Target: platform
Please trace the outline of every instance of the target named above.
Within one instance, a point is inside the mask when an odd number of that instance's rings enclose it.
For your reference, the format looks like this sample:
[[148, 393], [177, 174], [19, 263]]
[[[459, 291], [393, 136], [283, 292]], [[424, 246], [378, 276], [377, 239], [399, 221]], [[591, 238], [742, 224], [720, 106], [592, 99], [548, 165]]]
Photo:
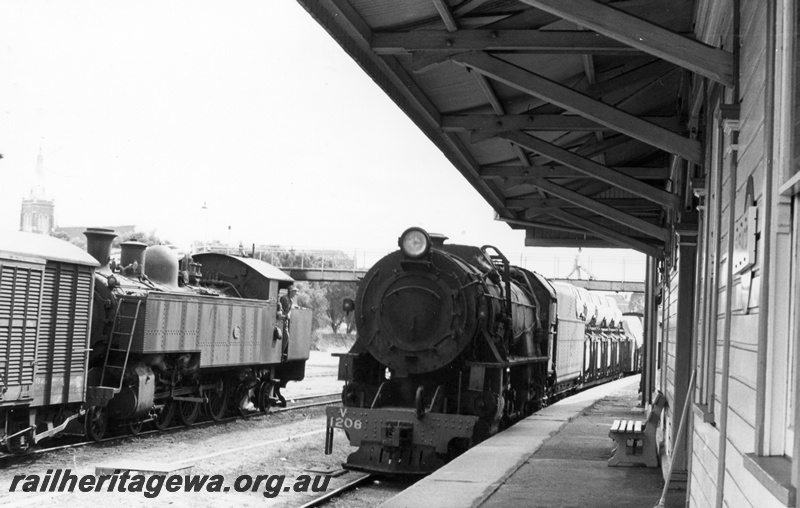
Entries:
[[[614, 444], [608, 433], [614, 418], [643, 419], [644, 410], [637, 407], [639, 376], [634, 376], [596, 387], [562, 401], [540, 411], [498, 435], [473, 448], [444, 467], [383, 504], [382, 508], [416, 507], [430, 505], [433, 499], [437, 507], [475, 507], [490, 508], [510, 506], [542, 507], [631, 508], [651, 508], [659, 501], [664, 484], [661, 468], [631, 467], [608, 467], [607, 460], [611, 457]], [[685, 503], [685, 485], [679, 484], [669, 491], [666, 507], [683, 507]]]

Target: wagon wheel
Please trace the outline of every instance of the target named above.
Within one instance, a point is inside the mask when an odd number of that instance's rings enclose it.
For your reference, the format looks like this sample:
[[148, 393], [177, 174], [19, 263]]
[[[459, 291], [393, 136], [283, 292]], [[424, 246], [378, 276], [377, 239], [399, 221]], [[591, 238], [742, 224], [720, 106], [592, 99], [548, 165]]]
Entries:
[[[31, 440], [28, 432], [16, 436], [7, 440], [4, 445], [5, 450], [10, 454], [22, 454], [28, 451]], [[9, 434], [13, 434], [23, 429], [23, 426], [19, 424], [14, 424], [13, 422], [9, 422]]]
[[163, 407], [157, 416], [153, 421], [156, 428], [162, 431], [166, 429], [170, 424], [172, 420], [175, 410], [173, 400], [169, 400], [165, 402]]
[[270, 381], [263, 381], [260, 385], [258, 389], [257, 396], [257, 406], [259, 410], [265, 412], [265, 413], [269, 412], [272, 405], [272, 401], [274, 388], [274, 384]]
[[108, 427], [108, 414], [105, 408], [98, 406], [91, 406], [87, 411], [85, 417], [85, 429], [87, 437], [95, 441], [101, 441]]
[[143, 419], [140, 418], [138, 419], [125, 422], [125, 428], [131, 436], [135, 436], [139, 434], [142, 430], [144, 423]]
[[215, 388], [207, 392], [206, 413], [215, 421], [220, 421], [225, 415], [228, 403], [228, 395], [223, 380], [218, 380], [216, 388]]
[[190, 426], [194, 424], [199, 414], [201, 406], [199, 402], [183, 401], [178, 401], [178, 416], [181, 423], [185, 425]]

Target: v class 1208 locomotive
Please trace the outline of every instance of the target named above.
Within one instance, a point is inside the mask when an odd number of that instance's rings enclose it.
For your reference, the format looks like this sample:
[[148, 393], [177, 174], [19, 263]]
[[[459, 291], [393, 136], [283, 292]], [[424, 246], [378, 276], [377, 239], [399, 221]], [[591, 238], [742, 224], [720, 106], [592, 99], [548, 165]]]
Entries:
[[164, 430], [175, 418], [187, 426], [195, 422], [203, 408], [210, 419], [219, 420], [227, 413], [244, 413], [286, 403], [279, 390], [289, 381], [303, 380], [311, 339], [311, 310], [294, 308], [289, 325], [277, 312], [278, 292], [294, 281], [272, 265], [254, 259], [213, 253], [197, 254], [180, 265], [177, 257], [167, 246], [147, 246], [139, 242], [122, 242], [119, 263], [111, 263], [110, 255], [114, 231], [90, 228], [86, 232], [88, 253], [67, 242], [43, 235], [14, 233], [0, 234], [0, 446], [8, 453], [18, 453], [43, 440], [61, 434], [80, 434], [99, 441], [111, 425], [136, 434], [147, 421]]
[[443, 236], [431, 235], [419, 228], [409, 228], [399, 238], [400, 249], [379, 260], [361, 280], [354, 306], [358, 335], [350, 351], [340, 355], [339, 376], [344, 381], [343, 406], [327, 408], [326, 453], [331, 453], [335, 429], [343, 429], [355, 451], [348, 456], [346, 468], [393, 474], [428, 474], [475, 444], [572, 391], [624, 375], [637, 369], [637, 342], [625, 329], [620, 311], [604, 297], [596, 298], [569, 284], [553, 283], [537, 273], [512, 265], [497, 248], [446, 244]]

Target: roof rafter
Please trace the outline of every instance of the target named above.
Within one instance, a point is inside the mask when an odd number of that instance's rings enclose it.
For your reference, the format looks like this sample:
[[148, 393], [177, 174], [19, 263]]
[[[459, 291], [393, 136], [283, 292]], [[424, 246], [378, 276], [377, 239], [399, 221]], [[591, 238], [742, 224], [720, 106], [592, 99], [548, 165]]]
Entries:
[[624, 248], [630, 248], [643, 253], [649, 256], [658, 258], [663, 257], [663, 249], [630, 237], [612, 229], [563, 210], [554, 210], [550, 215], [567, 223], [582, 229], [589, 235], [601, 238]]
[[501, 218], [499, 220], [508, 224], [522, 226], [528, 228], [533, 228], [556, 231], [578, 235], [586, 235], [585, 231], [578, 228], [555, 224], [553, 223], [539, 222], [527, 220]]
[[502, 137], [540, 154], [592, 177], [610, 184], [631, 193], [672, 209], [679, 209], [684, 205], [679, 196], [656, 188], [608, 167], [535, 137], [519, 132], [507, 132], [502, 134]]
[[447, 3], [443, 0], [432, 0], [444, 23], [446, 27], [449, 32], [454, 32], [458, 30], [458, 26], [456, 20]]
[[571, 203], [595, 214], [600, 215], [620, 224], [665, 242], [670, 237], [670, 231], [639, 218], [568, 189], [562, 186], [544, 179], [536, 179], [530, 183], [549, 194]]
[[[519, 209], [538, 212], [555, 208], [573, 208], [577, 206], [555, 197], [545, 198], [531, 197], [525, 198], [506, 199], [506, 206], [510, 209]], [[650, 201], [639, 198], [599, 198], [595, 201], [620, 209], [634, 209], [651, 210], [660, 209]]]
[[452, 60], [514, 88], [591, 119], [621, 133], [648, 144], [680, 156], [698, 165], [702, 165], [704, 160], [700, 143], [696, 140], [690, 139], [650, 123], [619, 109], [596, 100], [537, 74], [520, 68], [483, 52], [472, 52], [452, 56]]
[[648, 21], [636, 17], [594, 0], [520, 0], [525, 4], [575, 23], [692, 71], [729, 87], [733, 86], [733, 57], [732, 53], [689, 39]]
[[[493, 130], [570, 131], [602, 131], [613, 130], [606, 126], [587, 118], [577, 115], [541, 114], [496, 115], [479, 114], [457, 115], [450, 115], [441, 116], [441, 126], [446, 131], [460, 131], [484, 129]], [[675, 116], [647, 116], [640, 118], [644, 120], [672, 131], [679, 131], [683, 129], [681, 119]]]
[[453, 53], [482, 50], [491, 51], [517, 51], [545, 53], [627, 55], [643, 53], [638, 49], [591, 31], [557, 30], [499, 30], [477, 29], [460, 31], [424, 30], [405, 32], [377, 32], [372, 35], [371, 47], [377, 54], [397, 54], [413, 52], [438, 52]]
[[[527, 180], [539, 178], [587, 178], [586, 174], [568, 167], [555, 165], [534, 166], [508, 166], [484, 166], [480, 168], [480, 178], [487, 179]], [[663, 180], [669, 177], [669, 168], [665, 167], [616, 167], [612, 169], [620, 173], [641, 180]]]

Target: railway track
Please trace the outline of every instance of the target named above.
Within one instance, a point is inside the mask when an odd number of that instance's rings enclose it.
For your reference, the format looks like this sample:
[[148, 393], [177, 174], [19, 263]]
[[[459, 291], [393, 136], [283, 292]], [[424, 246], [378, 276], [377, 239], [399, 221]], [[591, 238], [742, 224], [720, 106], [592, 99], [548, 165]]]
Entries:
[[328, 492], [304, 504], [299, 508], [308, 508], [324, 506], [346, 506], [350, 508], [371, 508], [379, 505], [414, 484], [420, 477], [408, 478], [385, 477], [379, 474], [371, 474], [349, 471], [347, 475], [356, 475], [353, 479], [335, 489]]
[[[252, 419], [264, 417], [269, 415], [328, 405], [341, 402], [341, 392], [318, 394], [292, 398], [287, 401], [288, 405], [284, 408], [272, 408], [266, 412], [254, 412], [243, 417], [238, 415], [226, 417], [216, 422], [209, 418], [195, 423], [190, 426], [176, 424], [164, 430], [144, 430], [135, 434], [125, 433], [105, 438], [98, 442], [89, 440], [85, 440], [54, 446], [43, 446], [23, 454], [10, 454], [0, 453], [0, 465], [14, 459], [35, 457], [56, 451], [74, 448], [100, 443], [106, 444], [126, 438], [178, 432], [183, 430], [230, 422], [243, 418]], [[315, 401], [305, 403], [305, 401]]]
[[348, 483], [321, 496], [301, 506], [300, 508], [312, 508], [326, 505], [327, 504], [334, 499], [339, 497], [346, 493], [351, 491], [360, 486], [366, 484], [374, 479], [376, 475], [370, 474], [363, 474]]

